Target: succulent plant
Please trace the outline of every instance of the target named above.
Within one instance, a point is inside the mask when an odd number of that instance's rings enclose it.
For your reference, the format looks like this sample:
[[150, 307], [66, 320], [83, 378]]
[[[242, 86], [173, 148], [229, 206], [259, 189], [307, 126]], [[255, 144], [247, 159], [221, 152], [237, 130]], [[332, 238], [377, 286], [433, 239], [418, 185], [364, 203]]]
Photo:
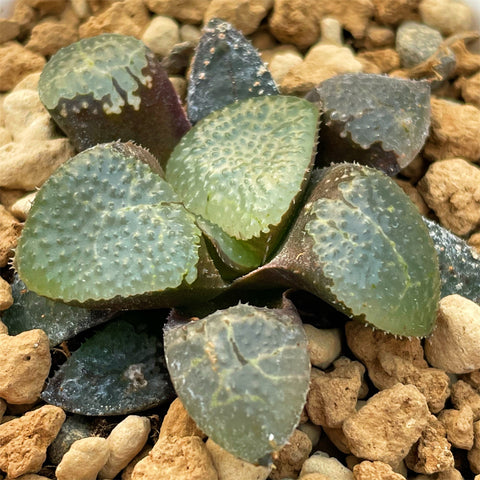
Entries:
[[[16, 250], [15, 267], [28, 290], [57, 301], [90, 308], [123, 309], [174, 308], [203, 318], [187, 323], [170, 321], [164, 333], [166, 360], [173, 387], [198, 425], [222, 447], [251, 462], [264, 462], [287, 441], [300, 417], [309, 383], [309, 363], [305, 337], [297, 311], [285, 300], [282, 308], [269, 308], [261, 289], [297, 288], [325, 301], [339, 311], [396, 334], [426, 336], [433, 326], [440, 285], [435, 249], [422, 219], [403, 192], [383, 173], [370, 167], [344, 163], [313, 172], [320, 112], [326, 119], [328, 111], [302, 99], [279, 95], [267, 69], [245, 38], [225, 21], [210, 21], [194, 57], [188, 95], [191, 127], [161, 66], [139, 40], [110, 34], [80, 41], [53, 56], [40, 82], [41, 97], [58, 123], [82, 152], [61, 166], [39, 190]], [[141, 410], [168, 400], [172, 394], [163, 362], [160, 328], [166, 316], [154, 312], [153, 321], [138, 311], [83, 334], [87, 339], [49, 380], [41, 397], [70, 411], [90, 415], [111, 415]], [[420, 117], [411, 136], [405, 115], [389, 118], [397, 103], [381, 111], [390, 129], [371, 141], [382, 150], [381, 159], [394, 160], [397, 166], [385, 168], [390, 173], [413, 156], [429, 123], [423, 101], [427, 87], [407, 85], [403, 106], [409, 115], [413, 110]], [[374, 109], [381, 104], [379, 95], [362, 110], [359, 129], [377, 124]], [[257, 307], [239, 302], [255, 287]], [[364, 131], [355, 142], [368, 143]], [[345, 84], [343, 76], [335, 84], [336, 89]]]
[[430, 123], [430, 87], [428, 82], [405, 80], [381, 75], [357, 73], [340, 75], [326, 80], [305, 97], [318, 105], [322, 113], [319, 147], [317, 157], [318, 165], [323, 166], [346, 161], [359, 163], [380, 169], [389, 175], [394, 175], [411, 162], [422, 147], [427, 137]]

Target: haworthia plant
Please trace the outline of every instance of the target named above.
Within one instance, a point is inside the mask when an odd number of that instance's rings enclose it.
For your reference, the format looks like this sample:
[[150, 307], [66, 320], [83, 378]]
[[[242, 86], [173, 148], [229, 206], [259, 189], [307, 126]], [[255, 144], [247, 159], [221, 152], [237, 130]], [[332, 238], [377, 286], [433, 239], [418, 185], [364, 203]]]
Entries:
[[260, 265], [275, 247], [304, 191], [310, 175], [315, 149], [318, 114], [314, 106], [304, 100], [292, 97], [273, 96], [269, 97], [256, 97], [232, 104], [211, 114], [193, 127], [182, 139], [173, 152], [167, 165], [166, 178], [183, 201], [187, 209], [199, 217], [198, 223], [214, 244], [219, 254], [228, 266], [244, 271]]
[[167, 366], [175, 389], [186, 409], [202, 431], [229, 452], [252, 463], [268, 461], [269, 456], [287, 442], [299, 420], [305, 402], [309, 384], [310, 365], [306, 337], [298, 317], [293, 308], [279, 309], [269, 309], [240, 304], [225, 310], [220, 310], [202, 319], [183, 325], [166, 329], [164, 338]]
[[441, 297], [456, 294], [461, 295], [477, 303], [480, 303], [480, 292], [479, 288], [480, 280], [480, 259], [478, 253], [463, 240], [448, 230], [437, 223], [428, 219], [424, 219], [438, 255], [441, 281]]
[[114, 34], [104, 34], [94, 37], [83, 39], [59, 50], [50, 60], [42, 71], [39, 83], [40, 98], [54, 119], [79, 151], [98, 144], [118, 140], [127, 141], [131, 140], [150, 150], [164, 164], [176, 144], [190, 126], [176, 93], [165, 71], [153, 53], [141, 41], [129, 36]]
[[279, 93], [270, 73], [260, 57], [257, 51], [244, 36], [229, 23], [215, 17], [209, 21], [205, 27], [201, 38], [196, 50], [190, 73], [187, 101], [189, 118], [194, 124], [210, 113], [238, 100], [264, 95], [274, 95]]
[[59, 168], [49, 179], [38, 193], [17, 248], [16, 265], [19, 275], [29, 289], [41, 295], [68, 303], [94, 307], [135, 307], [161, 306], [190, 301], [197, 293], [203, 299], [214, 294], [223, 284], [206, 252], [201, 233], [194, 221], [194, 216], [185, 210], [178, 196], [160, 175], [154, 158], [141, 148], [131, 144], [112, 143], [96, 146], [81, 153]]
[[48, 337], [51, 346], [57, 345], [81, 332], [106, 321], [113, 316], [109, 311], [96, 311], [78, 307], [70, 306], [60, 302], [55, 302], [28, 290], [16, 274], [12, 287], [12, 292], [14, 304], [2, 314], [1, 321], [6, 324], [10, 335], [16, 335], [24, 331], [38, 328], [44, 330]]
[[41, 396], [46, 402], [59, 406], [67, 411], [84, 415], [122, 415], [147, 409], [170, 401], [173, 397], [173, 392], [166, 369], [164, 365], [161, 328], [162, 322], [157, 319], [153, 321], [154, 327], [142, 321], [142, 313], [137, 312], [129, 317], [113, 321], [84, 342], [66, 361], [49, 381]]
[[423, 146], [428, 134], [430, 122], [430, 88], [428, 82], [407, 80], [380, 75], [359, 73], [339, 75], [326, 80], [305, 97], [317, 104], [322, 114], [319, 148], [317, 158], [321, 166], [347, 161], [356, 162], [380, 169], [389, 175], [393, 175], [410, 163]]
[[437, 255], [427, 229], [417, 209], [400, 188], [382, 172], [368, 167], [351, 164], [340, 164], [320, 170], [313, 182], [310, 195], [280, 251], [269, 263], [240, 280], [237, 284], [245, 286], [249, 283], [256, 285], [274, 281], [303, 288], [318, 296], [349, 316], [362, 319], [373, 326], [394, 334], [405, 336], [427, 336], [433, 328], [440, 291], [440, 284]]

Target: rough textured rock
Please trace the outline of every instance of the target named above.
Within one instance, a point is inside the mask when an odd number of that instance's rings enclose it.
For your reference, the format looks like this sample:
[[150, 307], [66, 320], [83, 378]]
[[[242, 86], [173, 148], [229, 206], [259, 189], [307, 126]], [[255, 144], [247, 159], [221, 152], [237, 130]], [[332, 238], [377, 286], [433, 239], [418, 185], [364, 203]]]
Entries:
[[363, 461], [353, 467], [353, 474], [354, 480], [404, 480], [405, 477], [393, 471], [392, 467], [390, 465], [380, 462], [376, 461], [372, 462], [368, 461]]
[[273, 48], [269, 50], [264, 50], [261, 54], [263, 60], [267, 65], [272, 77], [277, 84], [280, 84], [283, 79], [288, 72], [289, 71], [302, 63], [303, 57], [296, 47], [289, 45], [281, 45], [281, 46]]
[[66, 6], [68, 0], [25, 0], [25, 3], [34, 9], [39, 10], [42, 16], [48, 14], [56, 15], [62, 13]]
[[202, 440], [196, 436], [177, 437], [169, 436], [167, 437], [160, 437], [159, 439], [147, 457], [137, 463], [132, 474], [132, 480], [219, 480], [210, 454]]
[[467, 235], [480, 225], [480, 190], [478, 186], [480, 181], [480, 168], [460, 158], [453, 158], [432, 163], [426, 173], [416, 186], [426, 202], [435, 213], [443, 226], [459, 236]]
[[400, 58], [397, 52], [389, 47], [384, 49], [380, 49], [361, 52], [355, 57], [360, 61], [364, 59], [374, 64], [378, 69], [380, 73], [388, 73], [400, 67]]
[[0, 186], [11, 189], [32, 190], [42, 185], [45, 181], [53, 172], [59, 166], [75, 154], [73, 147], [67, 138], [58, 138], [57, 139], [28, 143], [24, 143], [12, 142], [0, 147]]
[[50, 405], [46, 405], [27, 413], [21, 417], [0, 425], [0, 469], [5, 472], [13, 479], [23, 474], [38, 472], [46, 458], [46, 449], [58, 433], [65, 419], [65, 414], [61, 408]]
[[124, 468], [130, 463], [146, 444], [150, 430], [150, 423], [149, 418], [135, 415], [129, 415], [113, 429], [107, 438], [108, 455], [106, 463], [101, 469], [98, 475], [100, 479], [112, 479]]
[[307, 397], [306, 410], [311, 421], [315, 424], [335, 428], [341, 427], [345, 419], [354, 412], [362, 385], [363, 375], [365, 370], [361, 362], [351, 361], [345, 357], [341, 357], [334, 364], [335, 369], [327, 373], [317, 369], [312, 369], [310, 387]]
[[79, 27], [79, 36], [83, 38], [95, 36], [104, 33], [116, 33], [133, 36], [140, 39], [144, 30], [147, 26], [150, 20], [148, 11], [144, 4], [143, 0], [125, 0], [121, 2], [114, 2], [108, 9], [96, 16], [91, 17]]
[[109, 453], [109, 449], [105, 438], [97, 437], [87, 437], [74, 442], [57, 467], [55, 472], [57, 480], [95, 480], [100, 470], [104, 465], [107, 460]]
[[9, 308], [13, 303], [12, 291], [11, 290], [10, 284], [1, 277], [0, 278], [0, 312], [5, 310]]
[[[344, 480], [353, 480], [353, 473], [338, 460], [336, 458], [330, 457], [326, 452], [317, 451], [305, 461], [300, 472], [299, 478], [303, 480], [307, 479], [310, 480], [318, 480], [314, 475], [324, 475], [327, 479]], [[309, 475], [313, 475], [310, 478]]]
[[197, 426], [184, 407], [180, 399], [177, 397], [171, 404], [163, 420], [160, 431], [159, 438], [170, 437], [168, 436], [176, 437], [197, 436], [203, 439], [205, 436]]
[[459, 380], [452, 385], [451, 394], [451, 400], [453, 405], [457, 410], [461, 410], [466, 406], [470, 407], [473, 413], [473, 417], [475, 422], [480, 420], [480, 395], [476, 389], [463, 380]]
[[461, 93], [463, 98], [466, 102], [474, 105], [475, 107], [480, 108], [480, 71], [474, 75], [468, 78], [464, 77], [460, 77], [454, 84], [460, 88], [461, 88]]
[[340, 452], [347, 454], [351, 454], [350, 448], [347, 440], [343, 432], [342, 428], [336, 428], [322, 427], [323, 431], [328, 438], [336, 447]]
[[207, 439], [206, 446], [212, 458], [214, 466], [218, 474], [219, 480], [266, 480], [271, 472], [271, 468], [258, 465], [251, 464], [234, 456], [222, 448], [210, 439]]
[[144, 32], [141, 39], [154, 53], [163, 58], [168, 55], [174, 45], [180, 42], [180, 36], [178, 23], [170, 17], [160, 16], [156, 16], [151, 21]]
[[428, 424], [423, 431], [419, 440], [413, 447], [405, 459], [406, 466], [417, 473], [432, 474], [450, 470], [454, 468], [454, 458], [450, 448], [450, 444], [447, 440], [446, 435], [446, 430], [442, 423], [434, 416], [432, 415]]
[[341, 353], [341, 338], [339, 329], [319, 329], [309, 324], [304, 324], [305, 333], [306, 333], [308, 341], [308, 349], [310, 357], [310, 361], [313, 366], [323, 369], [327, 368]]
[[145, 3], [150, 10], [157, 14], [175, 18], [184, 23], [191, 24], [198, 24], [202, 22], [206, 10], [211, 0], [145, 0]]
[[440, 413], [438, 417], [446, 429], [447, 435], [447, 439], [454, 447], [462, 449], [469, 450], [472, 448], [474, 439], [473, 424], [474, 417], [473, 412], [470, 406], [466, 405], [459, 410], [453, 409], [445, 409]]
[[303, 432], [298, 429], [296, 429], [285, 446], [283, 446], [274, 459], [274, 466], [269, 478], [273, 480], [278, 480], [291, 477], [296, 479], [301, 469], [303, 464], [310, 454], [312, 449], [312, 444], [308, 436]]
[[0, 44], [8, 41], [13, 40], [19, 35], [20, 31], [19, 23], [10, 19], [0, 18]]
[[480, 110], [474, 106], [443, 99], [431, 97], [431, 133], [425, 145], [425, 155], [432, 160], [440, 160], [458, 157], [475, 162], [480, 159]]
[[11, 89], [23, 78], [29, 74], [41, 70], [45, 64], [45, 57], [27, 49], [17, 42], [12, 41], [0, 45], [0, 92], [4, 92]]
[[439, 30], [446, 36], [468, 30], [472, 28], [473, 16], [471, 9], [464, 2], [456, 0], [422, 0], [419, 5], [419, 11], [423, 22], [428, 25]]
[[428, 361], [432, 366], [442, 369], [449, 373], [463, 374], [480, 368], [480, 352], [478, 348], [480, 341], [480, 306], [466, 298], [455, 294], [442, 298], [439, 304], [436, 327], [425, 343], [425, 354]]
[[35, 402], [39, 397], [51, 366], [51, 360], [48, 337], [42, 330], [36, 329], [20, 333], [16, 336], [0, 335], [0, 397], [12, 404], [26, 404]]
[[[0, 319], [0, 334], [7, 334], [8, 336], [8, 328]], [[0, 400], [0, 404], [4, 401], [2, 400], [1, 402]]]
[[480, 474], [480, 421], [476, 421], [474, 424], [474, 443], [473, 448], [469, 451], [467, 455], [468, 461], [470, 465], [471, 470], [476, 474]]
[[346, 419], [342, 427], [352, 453], [358, 457], [370, 460], [376, 460], [396, 466], [407, 454], [410, 448], [419, 438], [430, 418], [430, 413], [424, 396], [412, 385], [397, 384], [372, 396], [362, 408]]
[[78, 40], [78, 31], [70, 25], [67, 26], [65, 23], [54, 21], [44, 21], [46, 22], [37, 24], [32, 30], [30, 38], [26, 45], [28, 49], [44, 56], [50, 56], [57, 52], [61, 48], [66, 46]]
[[435, 413], [442, 409], [449, 394], [449, 379], [445, 372], [434, 368], [430, 368], [425, 360], [422, 346], [419, 338], [400, 338], [374, 329], [356, 321], [349, 321], [345, 327], [346, 336], [348, 345], [357, 358], [366, 366], [370, 378], [375, 386], [381, 390], [391, 387], [398, 383], [415, 385], [425, 397], [431, 411]]
[[221, 18], [233, 25], [236, 29], [241, 31], [244, 35], [248, 35], [256, 31], [260, 23], [265, 17], [273, 5], [274, 0], [211, 0], [205, 13], [204, 20], [204, 24], [207, 24], [210, 19], [215, 18]]
[[373, 0], [375, 7], [375, 18], [379, 23], [389, 25], [396, 25], [402, 21], [415, 18], [416, 12], [418, 6], [419, 0]]

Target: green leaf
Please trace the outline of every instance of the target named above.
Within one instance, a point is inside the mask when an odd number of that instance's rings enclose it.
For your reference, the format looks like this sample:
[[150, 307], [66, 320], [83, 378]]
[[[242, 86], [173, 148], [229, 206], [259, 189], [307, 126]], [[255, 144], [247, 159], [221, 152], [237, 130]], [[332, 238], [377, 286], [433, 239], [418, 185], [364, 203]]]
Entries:
[[69, 412], [85, 415], [123, 415], [147, 409], [167, 402], [172, 399], [173, 391], [163, 361], [163, 356], [161, 328], [162, 321], [155, 317], [150, 323], [142, 321], [141, 313], [137, 312], [120, 320], [113, 321], [84, 342], [67, 360], [49, 381], [41, 396], [44, 401], [60, 407]]
[[183, 326], [167, 328], [164, 337], [167, 364], [174, 387], [188, 412], [202, 430], [218, 444], [231, 453], [252, 463], [262, 460], [286, 443], [298, 423], [305, 402], [309, 384], [310, 365], [305, 334], [295, 309], [268, 309], [239, 304]]
[[358, 73], [338, 75], [324, 81], [306, 97], [317, 104], [322, 112], [319, 148], [317, 159], [320, 166], [328, 166], [333, 162], [356, 162], [380, 169], [389, 175], [393, 175], [410, 163], [423, 146], [428, 134], [430, 122], [430, 87], [428, 82], [413, 81], [390, 77], [383, 75]]
[[[221, 229], [220, 235], [216, 235], [215, 228], [210, 226], [207, 232], [224, 255], [246, 268], [259, 265], [277, 245], [280, 236], [286, 227], [309, 178], [315, 144], [318, 113], [315, 107], [304, 100], [292, 97], [272, 96], [252, 98], [232, 104], [207, 116], [188, 132], [175, 149], [167, 165], [166, 178], [183, 201], [187, 209]], [[253, 252], [246, 260], [239, 259], [247, 245], [241, 243], [235, 252], [235, 240], [248, 241]]]
[[142, 42], [133, 37], [116, 34], [104, 34], [83, 39], [59, 50], [49, 61], [42, 72], [39, 83], [39, 91], [41, 100], [59, 126], [67, 135], [78, 151], [103, 143], [118, 140], [136, 142], [149, 149], [164, 165], [174, 147], [190, 126], [177, 95], [165, 71], [156, 57]]
[[427, 336], [433, 329], [440, 292], [440, 282], [437, 255], [427, 229], [417, 209], [396, 183], [378, 170], [354, 164], [339, 164], [322, 170], [316, 175], [308, 198], [278, 255], [268, 264], [242, 279], [237, 283], [255, 285], [275, 282], [302, 288], [318, 296], [348, 316], [362, 319], [377, 328], [403, 336]]
[[6, 324], [10, 335], [16, 335], [22, 332], [33, 329], [41, 329], [47, 334], [51, 346], [57, 345], [81, 332], [106, 321], [113, 315], [107, 311], [96, 311], [68, 305], [48, 299], [28, 290], [23, 282], [16, 275], [12, 284], [12, 293], [14, 300], [14, 304], [2, 314], [1, 321]]
[[[68, 303], [92, 307], [167, 306], [177, 302], [188, 302], [198, 286], [202, 298], [208, 291], [212, 297], [223, 284], [207, 257], [200, 230], [195, 225], [193, 216], [187, 212], [170, 186], [144, 162], [155, 160], [144, 150], [131, 144], [114, 143], [97, 146], [85, 151], [73, 158], [54, 173], [38, 193], [19, 242], [15, 259], [18, 273], [29, 289], [41, 295]], [[199, 270], [203, 275], [200, 283]]]

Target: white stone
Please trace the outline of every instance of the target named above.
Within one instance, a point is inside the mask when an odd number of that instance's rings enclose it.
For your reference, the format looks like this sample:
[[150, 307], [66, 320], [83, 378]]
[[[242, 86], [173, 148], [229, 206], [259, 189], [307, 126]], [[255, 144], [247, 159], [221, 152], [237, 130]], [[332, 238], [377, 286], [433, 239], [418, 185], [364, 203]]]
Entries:
[[308, 349], [310, 357], [310, 360], [313, 366], [323, 369], [327, 368], [341, 353], [341, 338], [339, 329], [319, 329], [309, 324], [305, 324], [304, 327], [308, 342]]
[[353, 480], [353, 473], [338, 460], [335, 458], [329, 456], [326, 452], [317, 451], [305, 461], [300, 472], [299, 479], [310, 473], [319, 473], [324, 475], [329, 478], [337, 480]]
[[167, 56], [175, 44], [180, 43], [180, 37], [179, 28], [177, 22], [171, 18], [163, 16], [158, 16], [153, 18], [142, 36], [142, 41], [155, 53], [161, 57]]

